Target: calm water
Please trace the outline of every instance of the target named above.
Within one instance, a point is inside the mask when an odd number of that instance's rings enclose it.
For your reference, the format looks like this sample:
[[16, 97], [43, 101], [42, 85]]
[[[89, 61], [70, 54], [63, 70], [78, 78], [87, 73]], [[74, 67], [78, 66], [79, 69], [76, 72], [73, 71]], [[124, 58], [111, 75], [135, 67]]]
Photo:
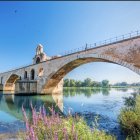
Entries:
[[124, 97], [129, 97], [132, 93], [137, 92], [138, 92], [138, 89], [101, 89], [103, 90], [97, 89], [64, 89], [64, 93], [62, 94], [56, 95], [28, 96], [19, 96], [0, 94], [0, 133], [6, 132], [13, 133], [18, 131], [19, 130], [24, 130], [25, 128], [24, 124], [22, 120], [23, 118], [21, 110], [22, 105], [23, 105], [29, 115], [31, 112], [30, 107], [30, 103], [32, 103], [36, 108], [38, 110], [40, 106], [44, 105], [47, 111], [49, 106], [50, 107], [54, 106], [57, 112], [67, 115], [68, 110], [70, 110], [72, 114], [73, 113], [78, 113], [78, 114], [83, 116], [91, 128], [93, 125], [94, 117], [98, 116], [99, 120], [98, 119], [99, 127], [100, 129], [104, 129], [107, 132], [111, 133], [115, 135], [120, 139], [124, 139], [124, 135], [121, 132], [117, 118], [119, 114], [120, 110], [124, 105]]

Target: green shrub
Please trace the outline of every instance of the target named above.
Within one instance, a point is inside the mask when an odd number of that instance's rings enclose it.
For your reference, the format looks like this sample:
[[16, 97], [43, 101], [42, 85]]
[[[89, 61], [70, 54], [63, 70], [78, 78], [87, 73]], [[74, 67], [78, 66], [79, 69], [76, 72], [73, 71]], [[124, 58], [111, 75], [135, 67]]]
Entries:
[[138, 115], [140, 116], [140, 96], [139, 94], [136, 98], [135, 111], [137, 114]]
[[139, 116], [134, 112], [136, 111], [128, 110], [122, 110], [119, 117], [121, 125], [124, 130], [127, 134], [133, 134], [131, 135], [139, 134], [140, 130], [140, 122], [139, 118], [140, 120]]
[[135, 106], [131, 105], [133, 106], [126, 107], [122, 109], [120, 115], [119, 114], [119, 119], [121, 126], [124, 131], [124, 132], [128, 134], [128, 138], [126, 139], [138, 139], [136, 138], [140, 137], [140, 95], [137, 95], [135, 99]]

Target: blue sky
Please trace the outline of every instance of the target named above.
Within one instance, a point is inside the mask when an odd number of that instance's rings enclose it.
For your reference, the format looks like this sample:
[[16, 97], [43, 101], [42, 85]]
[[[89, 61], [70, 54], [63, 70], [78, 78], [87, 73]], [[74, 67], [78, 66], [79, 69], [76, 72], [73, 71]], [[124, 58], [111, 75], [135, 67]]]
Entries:
[[[82, 2], [71, 1], [67, 2], [0, 2], [0, 68], [0, 72], [5, 71], [10, 69], [16, 67], [32, 63], [32, 59], [35, 53], [35, 49], [37, 44], [41, 43], [44, 47], [46, 53], [51, 56], [53, 55], [60, 54], [65, 51], [77, 48], [82, 46], [86, 43], [92, 43], [104, 40], [117, 35], [121, 35], [133, 31], [140, 29], [140, 2]], [[75, 69], [66, 76], [67, 77], [78, 79], [83, 79], [89, 77], [95, 80], [100, 81], [104, 79], [109, 79], [113, 83], [123, 81], [127, 81], [128, 83], [140, 81], [140, 76], [129, 70], [123, 67], [114, 64], [102, 63], [90, 63], [79, 67]]]

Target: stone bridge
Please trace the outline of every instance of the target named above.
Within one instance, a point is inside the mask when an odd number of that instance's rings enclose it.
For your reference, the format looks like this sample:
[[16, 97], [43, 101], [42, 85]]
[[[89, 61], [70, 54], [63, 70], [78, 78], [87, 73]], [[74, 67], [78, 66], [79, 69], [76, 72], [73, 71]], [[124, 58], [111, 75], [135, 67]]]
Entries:
[[61, 56], [49, 57], [43, 52], [43, 48], [42, 45], [38, 45], [35, 56], [33, 59], [33, 64], [3, 73], [0, 73], [0, 86], [1, 90], [8, 91], [14, 91], [14, 93], [37, 93], [44, 94], [62, 92], [63, 88], [63, 79], [67, 73], [68, 73], [77, 67], [90, 62], [105, 62], [117, 64], [125, 67], [137, 73], [138, 74], [140, 74], [140, 36], [138, 32], [137, 31], [136, 35], [131, 36], [133, 35], [131, 33], [129, 37], [122, 36], [122, 39], [116, 38], [116, 40], [112, 42], [108, 42], [106, 41], [102, 44], [94, 44], [94, 46], [89, 45], [91, 46], [86, 45], [83, 50], [81, 50]]

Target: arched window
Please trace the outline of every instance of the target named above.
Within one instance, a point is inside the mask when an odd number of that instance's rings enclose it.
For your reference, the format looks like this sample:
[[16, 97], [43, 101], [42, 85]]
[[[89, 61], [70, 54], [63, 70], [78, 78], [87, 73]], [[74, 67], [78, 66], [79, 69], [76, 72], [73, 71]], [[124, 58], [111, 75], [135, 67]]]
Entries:
[[34, 80], [35, 78], [35, 70], [33, 68], [31, 71], [31, 80]]
[[27, 71], [25, 71], [24, 74], [24, 79], [27, 79]]
[[37, 64], [40, 63], [40, 59], [41, 58], [37, 57], [36, 62]]

